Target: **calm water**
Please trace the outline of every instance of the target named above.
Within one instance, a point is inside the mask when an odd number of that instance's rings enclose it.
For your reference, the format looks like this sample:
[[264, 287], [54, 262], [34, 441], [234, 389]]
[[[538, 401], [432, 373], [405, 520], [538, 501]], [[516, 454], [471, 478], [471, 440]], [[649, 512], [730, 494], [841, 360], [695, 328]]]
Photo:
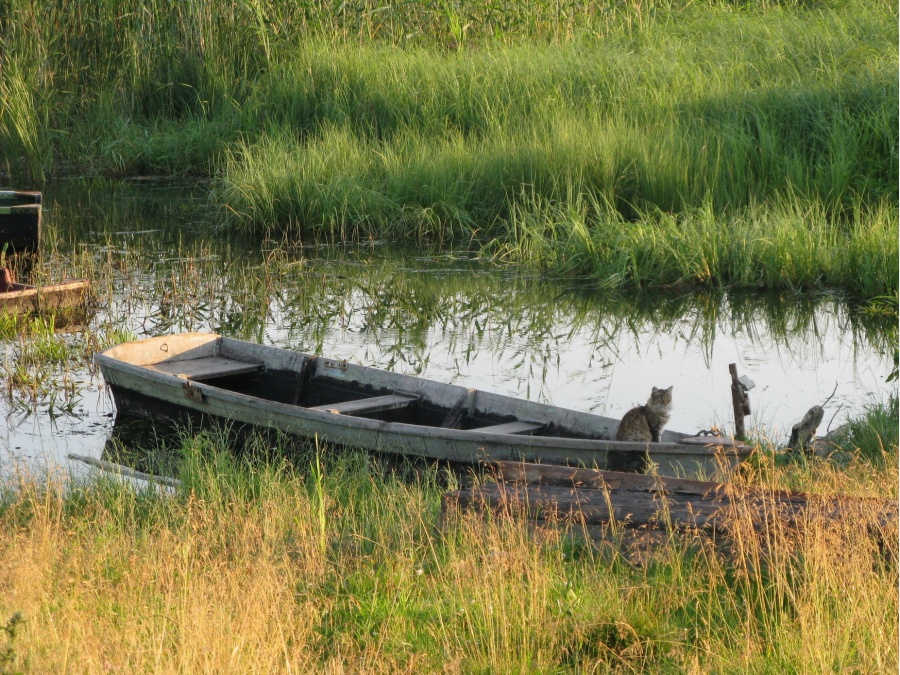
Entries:
[[[835, 394], [826, 408], [825, 425], [836, 426], [871, 403], [885, 400], [894, 389], [885, 379], [892, 367], [886, 322], [864, 315], [835, 295], [616, 294], [479, 263], [470, 254], [429, 254], [419, 249], [402, 250], [376, 242], [354, 247], [292, 247], [228, 238], [210, 227], [203, 187], [174, 187], [155, 183], [87, 184], [66, 182], [43, 190], [49, 247], [38, 273], [92, 277], [99, 292], [95, 309], [81, 329], [54, 337], [78, 355], [127, 333], [140, 337], [179, 331], [210, 330], [242, 338], [617, 417], [646, 399], [652, 386], [674, 386], [675, 408], [670, 428], [691, 432], [717, 425], [732, 429], [729, 362], [756, 382], [747, 428], [782, 442], [805, 410]], [[44, 389], [36, 395], [10, 378], [28, 345], [17, 339], [0, 342], [4, 396], [0, 397], [0, 414], [6, 422], [0, 438], [0, 470], [67, 463], [68, 452], [99, 457], [114, 427], [115, 407], [100, 375], [82, 355], [40, 373]]]

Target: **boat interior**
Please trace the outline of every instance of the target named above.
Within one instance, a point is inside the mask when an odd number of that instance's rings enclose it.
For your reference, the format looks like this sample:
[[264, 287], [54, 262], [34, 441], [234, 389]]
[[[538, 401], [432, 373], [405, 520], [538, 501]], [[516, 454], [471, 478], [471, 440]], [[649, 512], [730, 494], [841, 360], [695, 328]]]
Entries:
[[[444, 385], [402, 375], [379, 371], [382, 379], [396, 380], [396, 387], [377, 386], [348, 378], [330, 376], [336, 362], [307, 356], [298, 369], [269, 369], [264, 364], [218, 355], [145, 364], [147, 369], [176, 376], [187, 381], [206, 383], [222, 389], [263, 399], [329, 413], [447, 429], [476, 430], [480, 432], [577, 438], [601, 438], [601, 435], [583, 434], [564, 429], [550, 421], [519, 419], [514, 415], [492, 414], [479, 409], [475, 404], [477, 391], [454, 385]], [[424, 382], [437, 393], [434, 397], [410, 392], [409, 379], [419, 384]], [[321, 361], [330, 364], [332, 368], [318, 368]], [[438, 403], [439, 399], [447, 400], [446, 404]]]

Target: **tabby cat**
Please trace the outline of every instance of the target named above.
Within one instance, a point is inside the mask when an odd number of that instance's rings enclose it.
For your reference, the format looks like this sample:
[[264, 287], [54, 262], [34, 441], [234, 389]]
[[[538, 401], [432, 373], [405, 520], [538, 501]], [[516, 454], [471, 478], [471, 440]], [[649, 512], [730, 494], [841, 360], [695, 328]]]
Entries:
[[669, 419], [672, 406], [672, 386], [667, 389], [659, 389], [653, 386], [651, 395], [646, 404], [629, 410], [623, 417], [619, 425], [616, 435], [616, 440], [643, 442], [659, 442], [663, 428]]

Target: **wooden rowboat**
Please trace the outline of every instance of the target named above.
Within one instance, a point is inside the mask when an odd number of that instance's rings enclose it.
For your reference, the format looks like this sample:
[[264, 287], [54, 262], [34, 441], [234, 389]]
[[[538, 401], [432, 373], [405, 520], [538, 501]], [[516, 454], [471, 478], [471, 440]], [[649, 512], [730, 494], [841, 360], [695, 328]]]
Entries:
[[6, 283], [0, 277], [0, 313], [16, 313], [39, 312], [72, 308], [84, 306], [87, 300], [90, 282], [84, 279], [66, 280], [58, 284], [43, 286], [35, 286], [18, 283]]
[[245, 342], [209, 333], [187, 333], [122, 343], [94, 356], [113, 395], [119, 413], [155, 419], [200, 414], [281, 431], [334, 444], [468, 464], [486, 460], [522, 460], [630, 471], [645, 470], [649, 459], [660, 474], [716, 476], [729, 471], [753, 451], [726, 438], [698, 437], [666, 430], [661, 443], [646, 443], [614, 441], [619, 420], [406, 375], [295, 351]]

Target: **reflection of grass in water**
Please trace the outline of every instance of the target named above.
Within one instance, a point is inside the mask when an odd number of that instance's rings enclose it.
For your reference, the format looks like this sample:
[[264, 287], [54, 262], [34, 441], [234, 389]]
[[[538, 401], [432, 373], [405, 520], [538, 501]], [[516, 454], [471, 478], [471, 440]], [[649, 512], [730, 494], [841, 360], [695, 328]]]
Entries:
[[134, 335], [126, 331], [114, 330], [104, 333], [86, 329], [78, 333], [58, 333], [52, 319], [40, 317], [16, 324], [17, 335], [2, 350], [3, 360], [0, 366], [0, 375], [5, 381], [5, 390], [8, 401], [25, 414], [34, 412], [44, 406], [51, 417], [61, 414], [72, 415], [81, 399], [81, 389], [86, 383], [82, 372], [91, 366], [93, 352], [125, 340], [134, 339]]
[[[791, 340], [811, 328], [817, 297], [786, 290], [777, 295], [726, 292], [714, 289], [694, 293], [675, 289], [660, 293], [601, 292], [589, 279], [584, 282], [543, 281], [527, 273], [502, 272], [492, 265], [448, 256], [426, 249], [386, 251], [384, 247], [285, 247], [270, 243], [264, 247], [249, 239], [220, 236], [210, 241], [203, 217], [202, 190], [186, 187], [164, 189], [160, 198], [147, 198], [147, 190], [119, 183], [110, 185], [113, 199], [89, 199], [85, 190], [70, 194], [52, 211], [47, 223], [65, 230], [72, 247], [90, 240], [102, 244], [92, 265], [127, 310], [151, 301], [159, 329], [185, 330], [204, 325], [220, 326], [232, 336], [258, 337], [273, 312], [298, 335], [318, 346], [328, 328], [337, 325], [375, 334], [376, 329], [398, 331], [403, 341], [421, 345], [429, 329], [449, 334], [469, 325], [477, 335], [491, 322], [492, 335], [531, 334], [535, 342], [559, 331], [559, 326], [597, 326], [603, 314], [616, 315], [631, 333], [641, 330], [671, 331], [675, 322], [687, 316], [693, 320], [691, 339], [711, 344], [717, 330], [748, 332], [758, 323], [777, 339]], [[881, 341], [888, 321], [866, 317], [835, 295], [825, 301], [834, 302], [842, 327]], [[177, 233], [166, 226], [172, 222], [194, 223]], [[598, 341], [613, 341], [620, 333], [598, 334]]]

